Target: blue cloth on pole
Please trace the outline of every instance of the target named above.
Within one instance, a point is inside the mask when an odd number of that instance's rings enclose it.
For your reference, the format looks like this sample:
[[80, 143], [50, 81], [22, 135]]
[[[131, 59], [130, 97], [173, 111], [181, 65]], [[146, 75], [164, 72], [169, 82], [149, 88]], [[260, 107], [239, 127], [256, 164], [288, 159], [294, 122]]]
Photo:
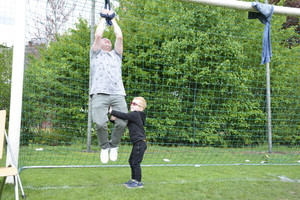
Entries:
[[274, 5], [264, 4], [256, 1], [251, 3], [260, 13], [252, 12], [248, 12], [248, 19], [254, 19], [258, 18], [265, 26], [263, 38], [262, 51], [262, 59], [261, 64], [264, 64], [270, 62], [270, 58], [272, 57], [271, 40], [271, 20], [273, 13], [274, 9]]

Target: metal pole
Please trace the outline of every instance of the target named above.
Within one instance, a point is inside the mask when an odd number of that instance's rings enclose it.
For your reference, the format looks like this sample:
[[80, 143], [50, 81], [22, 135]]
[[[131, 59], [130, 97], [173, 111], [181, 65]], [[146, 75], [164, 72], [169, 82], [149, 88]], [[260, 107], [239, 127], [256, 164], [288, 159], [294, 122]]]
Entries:
[[270, 88], [270, 70], [269, 63], [266, 63], [266, 75], [267, 91], [267, 115], [268, 121], [267, 119], [268, 123], [268, 139], [269, 153], [272, 153], [272, 137], [271, 120], [271, 105]]
[[[257, 11], [251, 4], [251, 2], [247, 2], [232, 0], [179, 0], [182, 1], [194, 3], [199, 3], [199, 4], [215, 6], [224, 7], [235, 9], [252, 11], [257, 12]], [[279, 6], [274, 6], [274, 14], [284, 15], [295, 16], [300, 16], [300, 9], [298, 8], [287, 7]]]
[[[92, 105], [91, 98], [89, 95], [88, 117], [88, 122], [87, 139], [87, 152], [91, 152], [91, 136], [92, 118]], [[94, 37], [95, 19], [95, 0], [92, 0], [91, 17], [91, 30], [90, 41], [90, 45], [91, 47], [94, 41]], [[91, 87], [91, 72], [89, 75], [89, 91]]]
[[[268, 141], [269, 153], [272, 153], [272, 136], [271, 119], [271, 101], [270, 84], [270, 67], [269, 63], [270, 62], [266, 63], [266, 76], [267, 92], [267, 107], [268, 129]], [[268, 0], [265, 0], [265, 4], [268, 4]]]

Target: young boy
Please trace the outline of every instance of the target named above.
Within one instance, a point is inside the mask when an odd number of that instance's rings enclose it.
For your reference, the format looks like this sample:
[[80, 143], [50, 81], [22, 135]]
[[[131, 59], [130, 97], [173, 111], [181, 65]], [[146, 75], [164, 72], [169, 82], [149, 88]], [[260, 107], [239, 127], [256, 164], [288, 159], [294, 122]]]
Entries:
[[110, 107], [109, 113], [113, 116], [121, 119], [128, 120], [128, 127], [129, 131], [130, 139], [133, 144], [132, 150], [130, 155], [129, 162], [131, 169], [131, 178], [128, 182], [124, 183], [128, 188], [139, 188], [143, 187], [143, 183], [141, 181], [142, 176], [141, 173], [141, 167], [140, 165], [143, 159], [144, 154], [147, 147], [145, 132], [144, 128], [146, 119], [146, 115], [144, 111], [146, 107], [146, 100], [142, 97], [135, 97], [131, 103], [130, 109], [131, 113], [123, 113], [118, 111], [112, 110], [112, 107]]

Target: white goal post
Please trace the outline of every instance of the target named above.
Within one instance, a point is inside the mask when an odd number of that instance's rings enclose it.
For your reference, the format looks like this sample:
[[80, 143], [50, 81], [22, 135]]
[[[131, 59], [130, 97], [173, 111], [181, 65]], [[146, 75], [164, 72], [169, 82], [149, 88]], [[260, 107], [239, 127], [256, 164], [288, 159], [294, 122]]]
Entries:
[[[253, 11], [257, 11], [251, 4], [251, 2], [247, 2], [234, 0], [179, 0], [182, 1], [207, 5], [222, 7], [225, 7], [235, 9]], [[300, 9], [298, 8], [287, 7], [279, 6], [274, 6], [274, 10], [273, 14], [285, 15], [294, 16], [300, 16]]]
[[[16, 3], [15, 26], [15, 34], [13, 54], [12, 72], [11, 95], [10, 105], [9, 124], [8, 130], [9, 134], [8, 135], [11, 145], [14, 150], [13, 155], [15, 161], [16, 161], [15, 165], [18, 169], [18, 163], [20, 140], [21, 117], [22, 107], [23, 81], [24, 73], [24, 65], [25, 43], [25, 18], [26, 4], [26, 0], [21, 0]], [[9, 151], [7, 151], [7, 155], [6, 164], [7, 166], [13, 163]], [[7, 183], [13, 183], [13, 178], [9, 176], [6, 180]]]

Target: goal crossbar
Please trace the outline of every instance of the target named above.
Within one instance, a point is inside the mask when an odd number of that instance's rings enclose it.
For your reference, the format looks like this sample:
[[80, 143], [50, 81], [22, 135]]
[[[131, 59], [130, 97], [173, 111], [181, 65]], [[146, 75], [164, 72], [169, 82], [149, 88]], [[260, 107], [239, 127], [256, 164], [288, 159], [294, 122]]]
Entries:
[[[257, 11], [251, 4], [251, 2], [247, 2], [232, 0], [180, 0], [182, 1], [207, 5], [222, 7], [230, 8], [235, 9], [251, 11]], [[300, 9], [298, 8], [287, 7], [279, 6], [274, 6], [274, 9], [273, 14], [283, 15], [296, 16], [300, 16]]]

